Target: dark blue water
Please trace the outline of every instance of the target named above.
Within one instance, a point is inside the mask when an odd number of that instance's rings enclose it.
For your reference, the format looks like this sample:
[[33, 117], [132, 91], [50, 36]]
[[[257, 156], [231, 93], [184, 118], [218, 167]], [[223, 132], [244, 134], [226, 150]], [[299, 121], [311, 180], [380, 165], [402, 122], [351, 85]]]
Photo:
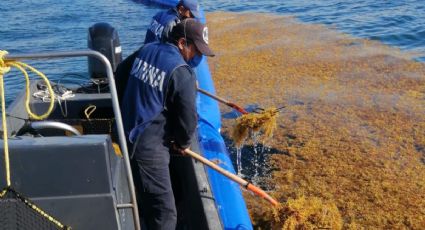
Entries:
[[208, 11], [214, 11], [219, 10], [240, 12], [247, 11], [272, 13], [277, 14], [294, 15], [303, 22], [319, 24], [324, 24], [330, 27], [355, 36], [379, 41], [406, 50], [418, 52], [421, 56], [416, 59], [420, 61], [425, 61], [425, 2], [420, 0], [392, 1], [354, 0], [339, 1], [331, 0], [319, 0], [315, 1], [295, 0], [275, 0], [257, 1], [241, 0], [237, 1], [221, 0], [207, 1], [203, 4]]
[[[33, 52], [58, 51], [67, 51], [87, 48], [87, 29], [96, 22], [108, 22], [118, 30], [124, 57], [140, 46], [144, 38], [144, 34], [151, 17], [158, 9], [153, 6], [146, 6], [131, 0], [34, 0], [3, 0], [0, 5], [1, 24], [0, 29], [0, 48], [14, 54]], [[401, 48], [403, 50], [418, 52], [420, 57], [416, 60], [425, 61], [425, 5], [423, 1], [377, 1], [367, 0], [349, 1], [321, 0], [314, 1], [292, 0], [266, 0], [262, 1], [240, 0], [206, 0], [200, 1], [204, 11], [262, 12], [285, 15], [293, 15], [303, 22], [324, 24], [341, 31], [359, 37], [382, 41], [384, 43]], [[63, 80], [63, 73], [70, 72], [77, 74], [70, 77], [74, 80], [84, 81], [87, 67], [86, 60], [79, 58], [66, 61], [66, 66], [64, 61], [33, 61], [29, 62], [47, 74], [51, 80]], [[11, 101], [16, 93], [21, 90], [23, 79], [19, 74], [7, 75], [6, 82], [7, 86], [6, 90], [7, 102]]]

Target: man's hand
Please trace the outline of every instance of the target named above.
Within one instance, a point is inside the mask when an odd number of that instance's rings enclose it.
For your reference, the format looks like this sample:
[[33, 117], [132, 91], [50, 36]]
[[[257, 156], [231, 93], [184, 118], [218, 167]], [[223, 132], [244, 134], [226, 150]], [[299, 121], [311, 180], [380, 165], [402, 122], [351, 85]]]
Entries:
[[172, 142], [172, 146], [173, 150], [181, 154], [182, 155], [186, 155], [185, 150], [190, 148], [183, 148], [179, 146], [179, 145], [174, 142]]

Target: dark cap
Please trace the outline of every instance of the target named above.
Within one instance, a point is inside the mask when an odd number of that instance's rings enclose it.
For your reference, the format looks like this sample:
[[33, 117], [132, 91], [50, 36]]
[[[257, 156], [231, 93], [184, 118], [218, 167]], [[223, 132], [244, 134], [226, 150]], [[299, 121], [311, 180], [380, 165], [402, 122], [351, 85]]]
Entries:
[[206, 56], [215, 56], [214, 52], [209, 48], [208, 43], [208, 28], [204, 25], [195, 19], [188, 18], [188, 19], [183, 20], [176, 25], [173, 29], [172, 33], [172, 37], [176, 40], [182, 37], [194, 43], [199, 52]]
[[180, 0], [180, 4], [190, 11], [195, 18], [201, 18], [201, 15], [199, 9], [199, 5], [197, 1], [198, 0]]

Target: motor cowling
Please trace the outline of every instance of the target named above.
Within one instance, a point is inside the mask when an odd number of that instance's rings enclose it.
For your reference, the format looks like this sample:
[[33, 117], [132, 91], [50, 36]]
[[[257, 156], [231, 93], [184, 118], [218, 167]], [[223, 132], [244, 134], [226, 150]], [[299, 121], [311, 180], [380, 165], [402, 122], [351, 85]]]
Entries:
[[[110, 24], [106, 23], [97, 23], [89, 28], [88, 39], [88, 48], [99, 52], [103, 54], [110, 61], [113, 71], [115, 71], [118, 65], [122, 60], [122, 52], [120, 43], [117, 31]], [[94, 79], [107, 78], [106, 70], [103, 64], [98, 60], [89, 56], [88, 60], [88, 64], [89, 76]]]

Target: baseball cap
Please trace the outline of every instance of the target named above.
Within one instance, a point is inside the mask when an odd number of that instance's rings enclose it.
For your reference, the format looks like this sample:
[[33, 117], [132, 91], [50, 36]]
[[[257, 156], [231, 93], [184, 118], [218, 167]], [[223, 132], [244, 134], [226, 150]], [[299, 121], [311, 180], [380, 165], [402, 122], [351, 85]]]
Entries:
[[192, 14], [195, 18], [201, 18], [201, 15], [199, 9], [199, 5], [197, 1], [195, 0], [181, 0], [180, 3], [182, 5], [187, 9], [189, 9]]
[[183, 37], [190, 41], [194, 43], [199, 52], [206, 56], [215, 56], [214, 52], [209, 48], [208, 43], [208, 28], [204, 25], [195, 19], [189, 18], [184, 20], [183, 20], [176, 25], [173, 29], [172, 33], [174, 38], [179, 38]]

